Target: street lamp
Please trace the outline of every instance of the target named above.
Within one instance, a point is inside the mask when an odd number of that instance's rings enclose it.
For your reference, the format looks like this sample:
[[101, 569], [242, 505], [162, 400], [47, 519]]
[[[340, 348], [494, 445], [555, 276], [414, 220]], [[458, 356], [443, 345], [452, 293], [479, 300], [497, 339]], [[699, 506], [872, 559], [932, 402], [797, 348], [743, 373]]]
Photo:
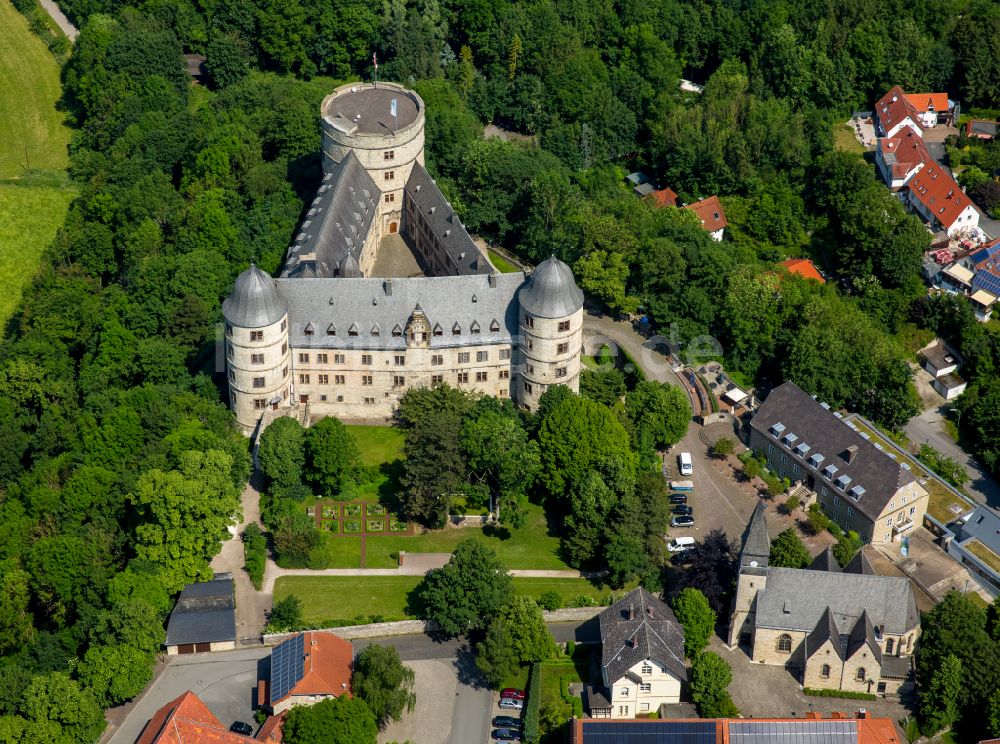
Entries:
[[961, 415], [962, 412], [960, 408], [954, 406], [948, 409], [948, 410], [956, 415], [956, 429], [960, 429], [960, 425]]

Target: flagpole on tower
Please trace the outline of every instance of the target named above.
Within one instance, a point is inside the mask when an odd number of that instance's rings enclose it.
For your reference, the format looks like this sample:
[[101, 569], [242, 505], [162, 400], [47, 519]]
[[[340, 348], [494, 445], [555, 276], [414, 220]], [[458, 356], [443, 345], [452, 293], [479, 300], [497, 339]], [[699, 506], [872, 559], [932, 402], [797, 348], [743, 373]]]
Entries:
[[377, 53], [373, 51], [374, 80], [374, 88], [377, 89], [377, 74], [378, 68], [377, 57]]

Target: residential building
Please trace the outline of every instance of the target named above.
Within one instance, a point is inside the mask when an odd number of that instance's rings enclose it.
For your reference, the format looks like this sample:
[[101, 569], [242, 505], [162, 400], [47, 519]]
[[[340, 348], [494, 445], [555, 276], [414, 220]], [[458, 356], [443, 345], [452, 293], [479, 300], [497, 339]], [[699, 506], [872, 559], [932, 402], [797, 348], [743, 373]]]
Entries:
[[988, 506], [980, 505], [973, 511], [948, 526], [942, 543], [948, 553], [963, 564], [971, 572], [984, 580], [984, 586], [991, 587], [993, 593], [1000, 593], [1000, 516]]
[[860, 555], [843, 571], [830, 554], [813, 565], [818, 568], [796, 569], [769, 566], [770, 540], [761, 503], [753, 515], [745, 533], [739, 560], [739, 571], [728, 637], [730, 647], [746, 647], [754, 662], [786, 666], [805, 687], [893, 695], [911, 684], [912, 656], [920, 630], [920, 619], [910, 582], [905, 578], [874, 575], [867, 560]]
[[599, 614], [599, 621], [602, 650], [600, 681], [585, 687], [585, 702], [593, 718], [630, 718], [658, 711], [661, 705], [679, 703], [681, 684], [687, 678], [684, 662], [684, 633], [672, 610], [664, 603], [640, 586]]
[[350, 694], [351, 669], [354, 655], [351, 643], [330, 632], [311, 631], [296, 634], [273, 648], [270, 657], [270, 672], [268, 677], [258, 681], [258, 705], [277, 715], [296, 705], [310, 705], [325, 699]]
[[766, 457], [769, 470], [816, 493], [818, 501], [827, 515], [846, 530], [855, 530], [865, 542], [884, 543], [895, 541], [921, 523], [928, 504], [928, 494], [915, 478], [906, 464], [900, 464], [880, 446], [870, 441], [869, 436], [789, 381], [773, 390], [759, 407], [749, 426], [748, 447]]
[[850, 718], [841, 713], [833, 713], [830, 718], [823, 718], [819, 713], [811, 712], [802, 718], [696, 719], [645, 719], [633, 721], [624, 720], [574, 719], [570, 722], [571, 744], [879, 744], [901, 744], [902, 740], [891, 718], [870, 718], [862, 708], [856, 718]]
[[982, 289], [978, 289], [970, 294], [969, 300], [972, 305], [977, 320], [984, 323], [990, 320], [993, 307], [997, 301], [998, 297], [992, 293]]
[[951, 125], [957, 106], [955, 102], [948, 99], [947, 94], [942, 92], [933, 92], [931, 93], [917, 93], [905, 94], [906, 99], [917, 111], [924, 128], [932, 128], [940, 124]]
[[282, 718], [269, 716], [254, 737], [244, 736], [230, 731], [205, 705], [194, 692], [187, 691], [158, 710], [145, 727], [135, 744], [249, 744], [253, 742], [264, 742], [268, 744], [280, 744], [282, 740]]
[[971, 291], [982, 290], [988, 292], [995, 297], [1000, 297], [1000, 239], [996, 239], [984, 244], [961, 260], [962, 265], [973, 272], [971, 283]]
[[728, 224], [723, 208], [717, 196], [714, 195], [685, 206], [685, 208], [693, 211], [698, 217], [703, 228], [709, 232], [714, 241], [721, 241], [724, 235], [724, 231]]
[[678, 194], [668, 187], [649, 192], [649, 198], [653, 200], [659, 207], [676, 206], [679, 198]]
[[802, 258], [790, 258], [781, 262], [780, 265], [786, 268], [790, 273], [795, 274], [804, 278], [813, 280], [823, 284], [825, 280], [811, 260]]
[[962, 362], [957, 354], [951, 350], [943, 340], [937, 338], [920, 351], [920, 357], [923, 368], [932, 376], [932, 387], [948, 401], [957, 397], [966, 390], [967, 382], [956, 373]]
[[184, 587], [168, 620], [165, 644], [168, 655], [186, 654], [200, 652], [211, 652], [234, 649], [236, 644], [235, 602], [232, 573], [216, 573], [211, 581], [190, 584]]
[[946, 267], [940, 272], [938, 280], [940, 287], [946, 291], [959, 294], [967, 294], [971, 291], [975, 275], [975, 271], [960, 263], [956, 262]]
[[917, 129], [904, 126], [896, 135], [878, 139], [875, 159], [880, 175], [893, 192], [899, 192], [919, 170], [929, 163], [934, 161]]
[[482, 253], [424, 167], [424, 102], [413, 90], [381, 81], [377, 87], [358, 83], [341, 86], [322, 102], [321, 114], [324, 179], [288, 252], [279, 278], [274, 279], [252, 265], [238, 277], [223, 307], [229, 400], [238, 423], [247, 434], [276, 415], [296, 414], [308, 424], [311, 416], [337, 416], [371, 420], [386, 420], [408, 389], [445, 383], [487, 395], [510, 398], [532, 410], [547, 387], [562, 383], [576, 392], [579, 386], [583, 296], [568, 266], [552, 256], [530, 273], [499, 274]]
[[966, 137], [990, 141], [996, 138], [1000, 132], [1000, 123], [995, 121], [976, 119], [968, 119], [965, 124]]
[[976, 207], [952, 176], [937, 163], [930, 162], [906, 183], [906, 194], [909, 205], [930, 224], [932, 231], [942, 230], [950, 236], [978, 227], [980, 214]]
[[920, 93], [906, 94], [899, 85], [895, 85], [876, 104], [875, 112], [878, 134], [883, 137], [893, 137], [905, 127], [912, 128], [921, 135], [924, 129], [934, 127], [940, 124], [950, 124], [957, 115], [958, 107], [954, 101], [949, 100], [946, 93]]

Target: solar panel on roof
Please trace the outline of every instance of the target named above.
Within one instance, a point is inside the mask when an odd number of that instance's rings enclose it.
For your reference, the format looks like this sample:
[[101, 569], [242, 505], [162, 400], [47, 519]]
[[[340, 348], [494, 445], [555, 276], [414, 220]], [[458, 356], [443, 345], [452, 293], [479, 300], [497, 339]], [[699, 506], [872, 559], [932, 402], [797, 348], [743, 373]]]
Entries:
[[856, 722], [851, 720], [838, 721], [834, 720], [808, 721], [732, 721], [728, 723], [729, 741], [733, 744], [771, 744], [778, 741], [787, 744], [855, 744], [858, 738]]
[[277, 701], [283, 698], [304, 676], [304, 635], [301, 633], [274, 648], [271, 655], [270, 692], [271, 701]]
[[646, 722], [628, 721], [619, 722], [586, 720], [583, 723], [583, 744], [716, 744], [716, 725], [714, 721], [671, 721], [667, 720]]

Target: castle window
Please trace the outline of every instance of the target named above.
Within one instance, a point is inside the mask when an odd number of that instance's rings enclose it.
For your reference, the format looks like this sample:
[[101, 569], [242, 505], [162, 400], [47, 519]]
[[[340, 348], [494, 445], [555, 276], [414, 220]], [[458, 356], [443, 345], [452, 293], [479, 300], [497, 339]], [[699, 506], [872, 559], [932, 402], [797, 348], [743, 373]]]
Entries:
[[560, 378], [567, 376], [567, 367], [560, 367], [555, 369], [555, 377]]
[[386, 193], [384, 196], [384, 202], [386, 203], [390, 203], [394, 202], [395, 193]]
[[261, 388], [265, 387], [265, 377], [254, 377], [252, 383], [254, 388]]
[[282, 377], [283, 379], [287, 378], [289, 373], [289, 369], [288, 366], [284, 366], [282, 370]]
[[509, 379], [510, 371], [508, 370], [500, 370], [499, 374], [499, 378], [503, 380]]
[[457, 372], [457, 383], [468, 383], [469, 377], [468, 372]]
[[372, 365], [372, 354], [362, 354], [361, 359], [361, 364], [368, 366]]
[[386, 181], [390, 181], [394, 179], [394, 171], [387, 171], [385, 172], [384, 173], [384, 180]]
[[527, 374], [533, 374], [534, 372], [533, 365], [527, 364], [525, 365], [526, 369]]
[[438, 385], [443, 384], [443, 375], [433, 375], [431, 379], [432, 385]]
[[894, 639], [890, 638], [886, 640], [885, 653], [891, 655], [894, 649]]
[[288, 347], [287, 343], [282, 343], [281, 352], [282, 356], [283, 355], [288, 352], [287, 351]]
[[225, 325], [225, 333], [226, 335], [231, 337], [232, 335], [233, 328], [231, 324], [227, 322]]
[[432, 355], [431, 360], [431, 365], [438, 366], [443, 365], [443, 355]]
[[298, 356], [299, 363], [309, 363], [310, 358], [308, 353], [300, 353]]
[[856, 681], [863, 682], [866, 680], [866, 671], [864, 667], [859, 667], [856, 673], [855, 677]]
[[228, 373], [228, 377], [230, 381], [231, 382], [235, 382], [235, 374], [233, 370], [229, 369]]
[[287, 319], [282, 319], [280, 327], [280, 331], [282, 332], [286, 331], [287, 327]]
[[791, 651], [792, 640], [790, 634], [783, 634], [779, 636], [777, 644], [777, 652], [790, 653]]
[[373, 375], [362, 375], [362, 386], [371, 386], [373, 383]]
[[405, 366], [405, 355], [394, 355], [394, 362], [395, 366]]
[[476, 371], [476, 382], [483, 382], [487, 381], [488, 377], [488, 373], [485, 371]]
[[340, 385], [346, 384], [345, 383], [345, 376], [341, 374], [339, 374], [334, 376], [335, 382], [335, 384]]
[[524, 325], [529, 328], [534, 328], [533, 320], [534, 322], [534, 318], [526, 314], [524, 316]]
[[530, 339], [528, 339], [527, 342], [527, 348], [530, 350], [534, 349], [533, 348], [533, 341]]
[[483, 362], [488, 361], [488, 351], [477, 351], [477, 362]]
[[384, 154], [384, 160], [393, 160], [394, 158], [394, 151], [390, 150], [391, 151], [384, 151], [383, 156]]
[[560, 321], [558, 324], [558, 332], [565, 332], [570, 330], [570, 321]]
[[500, 360], [509, 360], [511, 357], [511, 352], [510, 348], [500, 349], [499, 356]]
[[559, 343], [557, 346], [557, 354], [564, 354], [568, 352], [569, 346], [568, 342], [563, 343]]
[[345, 362], [345, 355], [343, 354], [335, 354], [334, 357], [334, 363], [337, 364], [344, 364]]
[[253, 341], [259, 341], [263, 340], [263, 331], [250, 331], [250, 339], [253, 343]]
[[266, 409], [266, 400], [262, 399], [254, 399], [254, 408], [257, 410]]
[[532, 393], [532, 387], [531, 383], [525, 382], [523, 384], [523, 388], [525, 393], [530, 394]]
[[469, 363], [470, 359], [470, 352], [458, 352], [458, 363], [460, 364]]
[[824, 663], [821, 667], [820, 676], [823, 678], [829, 678], [831, 671], [830, 665]]
[[318, 374], [318, 383], [322, 385], [329, 384], [329, 376], [326, 374]]
[[319, 364], [324, 364], [328, 363], [328, 354], [324, 353], [319, 353], [317, 356], [317, 360]]
[[302, 384], [309, 384], [310, 382], [310, 375], [308, 374], [300, 374], [299, 377], [299, 383]]
[[264, 354], [260, 353], [251, 354], [251, 364], [264, 364]]
[[393, 387], [401, 387], [405, 386], [405, 377], [400, 375], [393, 375]]
[[375, 398], [371, 397], [365, 397], [363, 402], [367, 405], [374, 405], [375, 403]]

